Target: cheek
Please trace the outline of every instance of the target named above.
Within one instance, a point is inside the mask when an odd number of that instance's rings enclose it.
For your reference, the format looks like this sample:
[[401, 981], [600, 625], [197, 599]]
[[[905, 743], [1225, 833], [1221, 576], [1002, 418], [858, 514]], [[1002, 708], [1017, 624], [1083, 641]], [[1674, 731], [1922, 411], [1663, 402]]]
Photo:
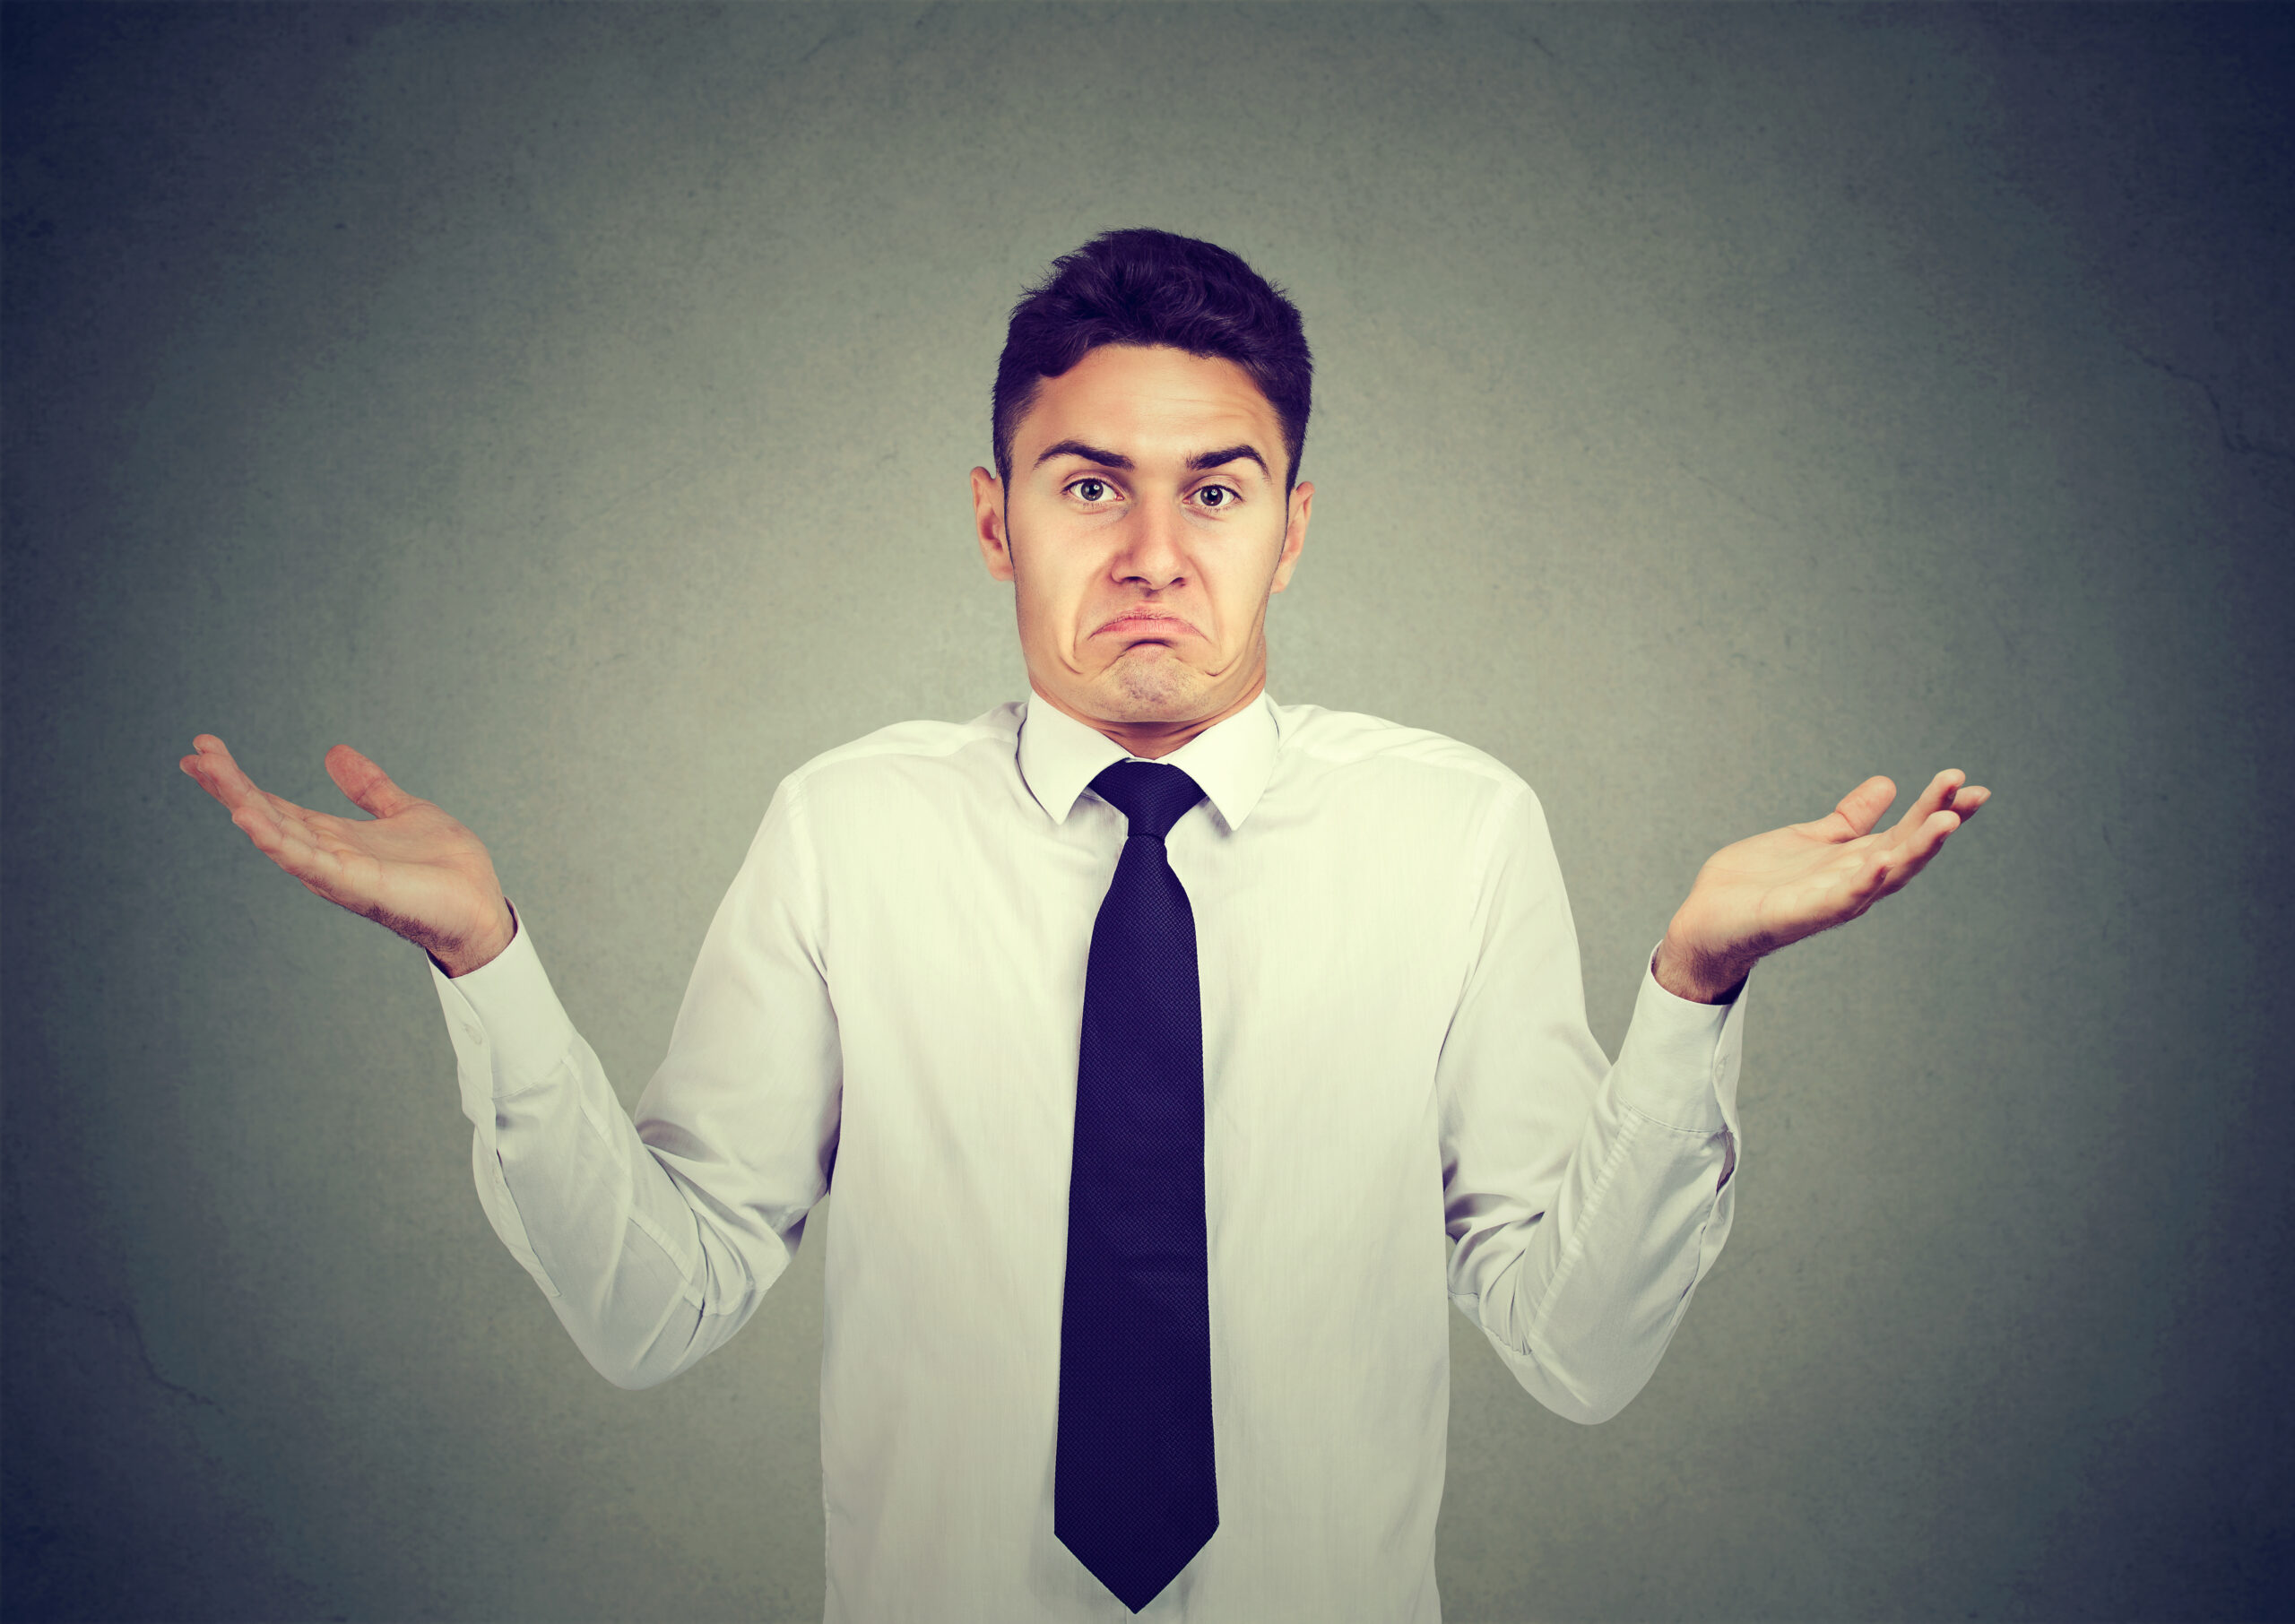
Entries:
[[1035, 600], [1048, 606], [1074, 602], [1085, 595], [1107, 561], [1103, 549], [1094, 546], [1087, 537], [1033, 546], [1016, 557], [1016, 582], [1022, 592]]
[[1204, 591], [1222, 633], [1239, 634], [1247, 628], [1264, 608], [1274, 568], [1274, 549], [1264, 552], [1238, 550], [1207, 560], [1203, 574]]
[[1017, 569], [1014, 582], [1018, 617], [1022, 625], [1039, 635], [1065, 644], [1074, 637], [1074, 627], [1087, 582], [1071, 567], [1061, 567], [1068, 559], [1051, 560], [1033, 556]]

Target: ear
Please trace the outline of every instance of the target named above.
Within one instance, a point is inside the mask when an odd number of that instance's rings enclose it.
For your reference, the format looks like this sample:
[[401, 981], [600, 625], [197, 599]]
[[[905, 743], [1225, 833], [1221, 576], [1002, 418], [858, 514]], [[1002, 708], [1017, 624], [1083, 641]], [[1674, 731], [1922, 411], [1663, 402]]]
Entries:
[[1009, 583], [1014, 579], [1014, 566], [1007, 538], [1004, 521], [1004, 494], [1000, 481], [986, 469], [975, 466], [971, 471], [971, 485], [975, 514], [976, 538], [987, 572], [997, 581]]
[[1310, 517], [1314, 488], [1312, 483], [1302, 482], [1295, 486], [1289, 496], [1286, 525], [1283, 544], [1270, 587], [1270, 592], [1281, 592], [1286, 588], [1303, 549]]

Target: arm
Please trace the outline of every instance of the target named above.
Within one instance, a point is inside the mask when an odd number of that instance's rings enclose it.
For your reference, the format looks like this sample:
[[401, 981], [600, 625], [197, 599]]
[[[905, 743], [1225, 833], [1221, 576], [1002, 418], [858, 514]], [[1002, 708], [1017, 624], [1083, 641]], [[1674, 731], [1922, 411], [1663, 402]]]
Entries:
[[341, 746], [328, 755], [327, 770], [371, 819], [318, 815], [257, 790], [210, 735], [183, 764], [273, 860], [317, 894], [383, 924], [428, 949], [457, 1058], [463, 1110], [473, 1124], [473, 1167], [482, 1206], [507, 1246], [541, 1286], [587, 1359], [618, 1386], [646, 1386], [682, 1369], [737, 1331], [796, 1248], [805, 1216], [824, 1193], [836, 1141], [839, 1075], [835, 1025], [810, 933], [811, 890], [784, 785], [707, 936], [665, 1059], [631, 1119], [552, 993], [526, 924], [511, 912], [477, 838], [440, 809], [398, 789], [368, 759]]
[[1645, 971], [1632, 1021], [1614, 1067], [1587, 1029], [1574, 927], [1540, 807], [1525, 787], [1497, 808], [1474, 925], [1477, 949], [1438, 1064], [1451, 1296], [1528, 1392], [1558, 1414], [1588, 1424], [1615, 1415], [1646, 1384], [1730, 1229], [1739, 1146], [1735, 1097], [1745, 999], [1720, 1007], [1678, 998]]
[[1745, 978], [1766, 953], [1855, 918], [1908, 883], [1990, 796], [1950, 770], [1938, 773], [1892, 830], [1873, 832], [1895, 794], [1886, 778], [1866, 780], [1824, 818], [1741, 841], [1709, 860], [1653, 957], [1615, 1066], [1607, 1067], [1585, 1025], [1574, 930], [1542, 815], [1526, 788], [1501, 810], [1475, 918], [1478, 949], [1437, 1072], [1442, 1103], [1452, 1300], [1479, 1325], [1525, 1388], [1558, 1412], [1586, 1422], [1612, 1416], [1644, 1386], [1729, 1231], [1740, 1139], [1736, 1102]]
[[645, 1387], [668, 1379], [733, 1336], [794, 1256], [809, 1213], [827, 1192], [838, 1131], [840, 1066], [836, 1025], [819, 972], [810, 918], [813, 892], [789, 788], [782, 787], [704, 941], [664, 1058], [631, 1115], [623, 1110], [594, 1054], [566, 1018], [524, 929], [500, 957], [469, 976], [433, 975], [455, 1048], [481, 1200], [503, 1242], [533, 1275], [589, 1362], [619, 1386]]

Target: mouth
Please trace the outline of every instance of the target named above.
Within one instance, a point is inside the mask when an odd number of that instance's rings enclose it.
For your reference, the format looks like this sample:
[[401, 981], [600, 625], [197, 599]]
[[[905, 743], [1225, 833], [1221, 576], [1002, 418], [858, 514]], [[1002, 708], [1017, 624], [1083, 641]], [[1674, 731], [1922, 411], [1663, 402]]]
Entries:
[[1188, 621], [1167, 611], [1135, 606], [1100, 626], [1094, 636], [1114, 635], [1142, 639], [1169, 639], [1185, 636], [1201, 637], [1202, 634]]

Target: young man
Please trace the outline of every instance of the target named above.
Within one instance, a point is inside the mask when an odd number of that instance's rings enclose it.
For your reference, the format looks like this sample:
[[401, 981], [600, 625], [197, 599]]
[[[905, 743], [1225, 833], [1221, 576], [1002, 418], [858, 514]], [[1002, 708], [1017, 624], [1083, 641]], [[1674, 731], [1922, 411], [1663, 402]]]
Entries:
[[1856, 915], [1916, 874], [1988, 793], [1941, 773], [1888, 833], [1874, 833], [1894, 788], [1871, 779], [1823, 818], [1738, 842], [1708, 862], [1653, 955], [1615, 1065], [1588, 1033], [1570, 911], [1536, 796], [1497, 761], [1441, 736], [1266, 695], [1264, 616], [1302, 554], [1314, 489], [1295, 480], [1310, 404], [1310, 358], [1295, 309], [1231, 253], [1158, 231], [1120, 231], [1065, 257], [1015, 311], [994, 393], [995, 471], [972, 471], [976, 538], [991, 574], [1012, 584], [1030, 696], [967, 723], [908, 722], [819, 756], [784, 780], [703, 946], [666, 1057], [630, 1119], [562, 1009], [478, 839], [343, 746], [326, 766], [370, 821], [323, 816], [256, 790], [212, 736], [184, 764], [281, 868], [429, 949], [456, 1053], [484, 1209], [596, 1369], [628, 1387], [666, 1380], [738, 1331], [796, 1249], [808, 1214], [833, 1185], [821, 1420], [831, 1620], [1430, 1620], [1449, 1395], [1445, 1300], [1477, 1323], [1529, 1393], [1580, 1422], [1615, 1414], [1645, 1383], [1730, 1227], [1743, 980], [1758, 956]]

